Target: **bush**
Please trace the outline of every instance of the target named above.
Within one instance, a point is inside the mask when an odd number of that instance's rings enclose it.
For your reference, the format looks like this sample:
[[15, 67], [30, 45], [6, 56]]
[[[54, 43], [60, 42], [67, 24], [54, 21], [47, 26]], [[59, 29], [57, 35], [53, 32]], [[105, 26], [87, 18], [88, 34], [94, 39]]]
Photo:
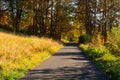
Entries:
[[102, 56], [104, 55], [102, 54], [107, 54], [108, 53], [109, 54], [110, 53], [109, 50], [104, 47], [102, 48], [92, 48], [88, 46], [82, 44], [81, 47], [84, 48], [82, 49], [86, 51], [85, 52], [90, 56], [88, 57], [94, 58], [92, 59], [98, 58]]
[[114, 55], [116, 56], [120, 56], [120, 44], [118, 43], [117, 45], [113, 43], [106, 43], [104, 44], [107, 49]]
[[91, 41], [91, 35], [87, 34], [83, 34], [85, 35], [81, 35], [79, 38], [79, 43], [87, 43]]
[[115, 56], [120, 56], [120, 36], [119, 38], [120, 32], [120, 27], [113, 27], [111, 31], [111, 32], [108, 33], [108, 43], [105, 43], [106, 48], [110, 50], [112, 54], [117, 55]]

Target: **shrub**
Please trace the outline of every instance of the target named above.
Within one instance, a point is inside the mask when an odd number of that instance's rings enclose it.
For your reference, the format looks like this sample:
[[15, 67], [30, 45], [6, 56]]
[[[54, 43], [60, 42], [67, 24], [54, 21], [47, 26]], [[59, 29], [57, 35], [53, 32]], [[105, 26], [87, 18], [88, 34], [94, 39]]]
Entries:
[[107, 49], [114, 55], [116, 56], [120, 56], [120, 47], [119, 49], [120, 45], [119, 42], [117, 45], [113, 43], [106, 43], [104, 44]]
[[83, 34], [85, 35], [81, 35], [79, 38], [79, 43], [86, 43], [90, 42], [91, 39], [91, 35], [89, 34]]
[[111, 52], [112, 53], [117, 56], [120, 56], [120, 36], [119, 38], [120, 32], [120, 27], [113, 27], [111, 31], [111, 32], [108, 33], [108, 43], [105, 43], [106, 48], [110, 50]]
[[90, 56], [88, 57], [94, 58], [92, 59], [98, 58], [102, 56], [104, 55], [102, 54], [107, 54], [108, 53], [109, 54], [110, 53], [109, 50], [104, 47], [102, 48], [93, 48], [86, 45], [81, 44], [83, 45], [79, 46], [83, 48], [84, 51], [85, 49], [85, 52]]

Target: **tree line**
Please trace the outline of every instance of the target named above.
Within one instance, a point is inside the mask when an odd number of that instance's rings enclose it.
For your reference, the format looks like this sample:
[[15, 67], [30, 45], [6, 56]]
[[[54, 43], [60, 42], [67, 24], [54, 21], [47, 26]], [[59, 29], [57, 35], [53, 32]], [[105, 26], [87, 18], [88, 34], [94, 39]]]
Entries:
[[[39, 36], [43, 36], [52, 38], [57, 39], [61, 39], [62, 35], [66, 34], [70, 29], [70, 21], [69, 10], [71, 1], [67, 0], [1, 0], [0, 3], [0, 25], [12, 29], [14, 33], [17, 31], [22, 31], [26, 33]], [[68, 27], [69, 25], [69, 29]]]
[[84, 30], [86, 34], [89, 34], [93, 36], [100, 34], [102, 36], [103, 42], [103, 43], [107, 41], [108, 37], [107, 35], [109, 31], [110, 32], [113, 26], [114, 27], [118, 27], [120, 24], [120, 0], [79, 0], [77, 3], [78, 7], [76, 11], [76, 15], [75, 18], [77, 23], [82, 24], [81, 28], [82, 32]]
[[120, 1], [118, 0], [0, 0], [0, 24], [2, 27], [12, 29], [14, 33], [17, 31], [22, 31], [25, 33], [38, 36], [43, 36], [52, 38], [57, 39], [61, 39], [61, 38], [66, 36], [70, 38], [72, 38], [72, 37], [76, 39], [81, 34], [85, 33], [94, 36], [100, 34], [102, 37], [103, 42], [106, 42], [108, 37], [107, 36], [108, 32], [110, 32], [113, 26], [114, 27], [118, 27], [120, 22]]

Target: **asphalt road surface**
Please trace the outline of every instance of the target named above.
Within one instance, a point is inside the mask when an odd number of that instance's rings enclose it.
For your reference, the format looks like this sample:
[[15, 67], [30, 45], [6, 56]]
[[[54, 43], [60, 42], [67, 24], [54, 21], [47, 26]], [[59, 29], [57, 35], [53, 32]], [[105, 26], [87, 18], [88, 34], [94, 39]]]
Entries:
[[77, 45], [78, 44], [73, 43], [69, 43], [67, 44], [66, 44], [64, 48], [60, 49], [58, 52], [48, 59], [44, 61], [44, 62], [37, 66], [32, 70], [30, 71], [22, 78], [19, 80], [110, 80], [107, 75], [94, 64], [95, 63], [91, 61]]

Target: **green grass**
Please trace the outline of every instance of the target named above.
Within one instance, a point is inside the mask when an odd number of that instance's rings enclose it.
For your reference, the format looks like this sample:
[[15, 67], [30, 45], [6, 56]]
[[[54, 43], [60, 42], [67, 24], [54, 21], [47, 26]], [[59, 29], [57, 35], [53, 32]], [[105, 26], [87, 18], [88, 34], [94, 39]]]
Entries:
[[51, 39], [45, 38], [40, 38], [32, 36], [30, 37], [21, 36], [17, 36], [12, 34], [8, 34], [6, 33], [0, 32], [0, 80], [17, 80], [23, 76], [24, 76], [27, 71], [33, 68], [37, 65], [43, 61], [48, 58], [59, 49], [63, 46], [61, 45], [57, 42]]
[[113, 55], [114, 54], [110, 52], [107, 48], [103, 47], [101, 48], [91, 47], [86, 44], [81, 44], [80, 46], [86, 53], [90, 58], [94, 60], [97, 65], [102, 69], [103, 69], [103, 71], [107, 73], [112, 80], [120, 80], [120, 57], [115, 57], [117, 56]]

